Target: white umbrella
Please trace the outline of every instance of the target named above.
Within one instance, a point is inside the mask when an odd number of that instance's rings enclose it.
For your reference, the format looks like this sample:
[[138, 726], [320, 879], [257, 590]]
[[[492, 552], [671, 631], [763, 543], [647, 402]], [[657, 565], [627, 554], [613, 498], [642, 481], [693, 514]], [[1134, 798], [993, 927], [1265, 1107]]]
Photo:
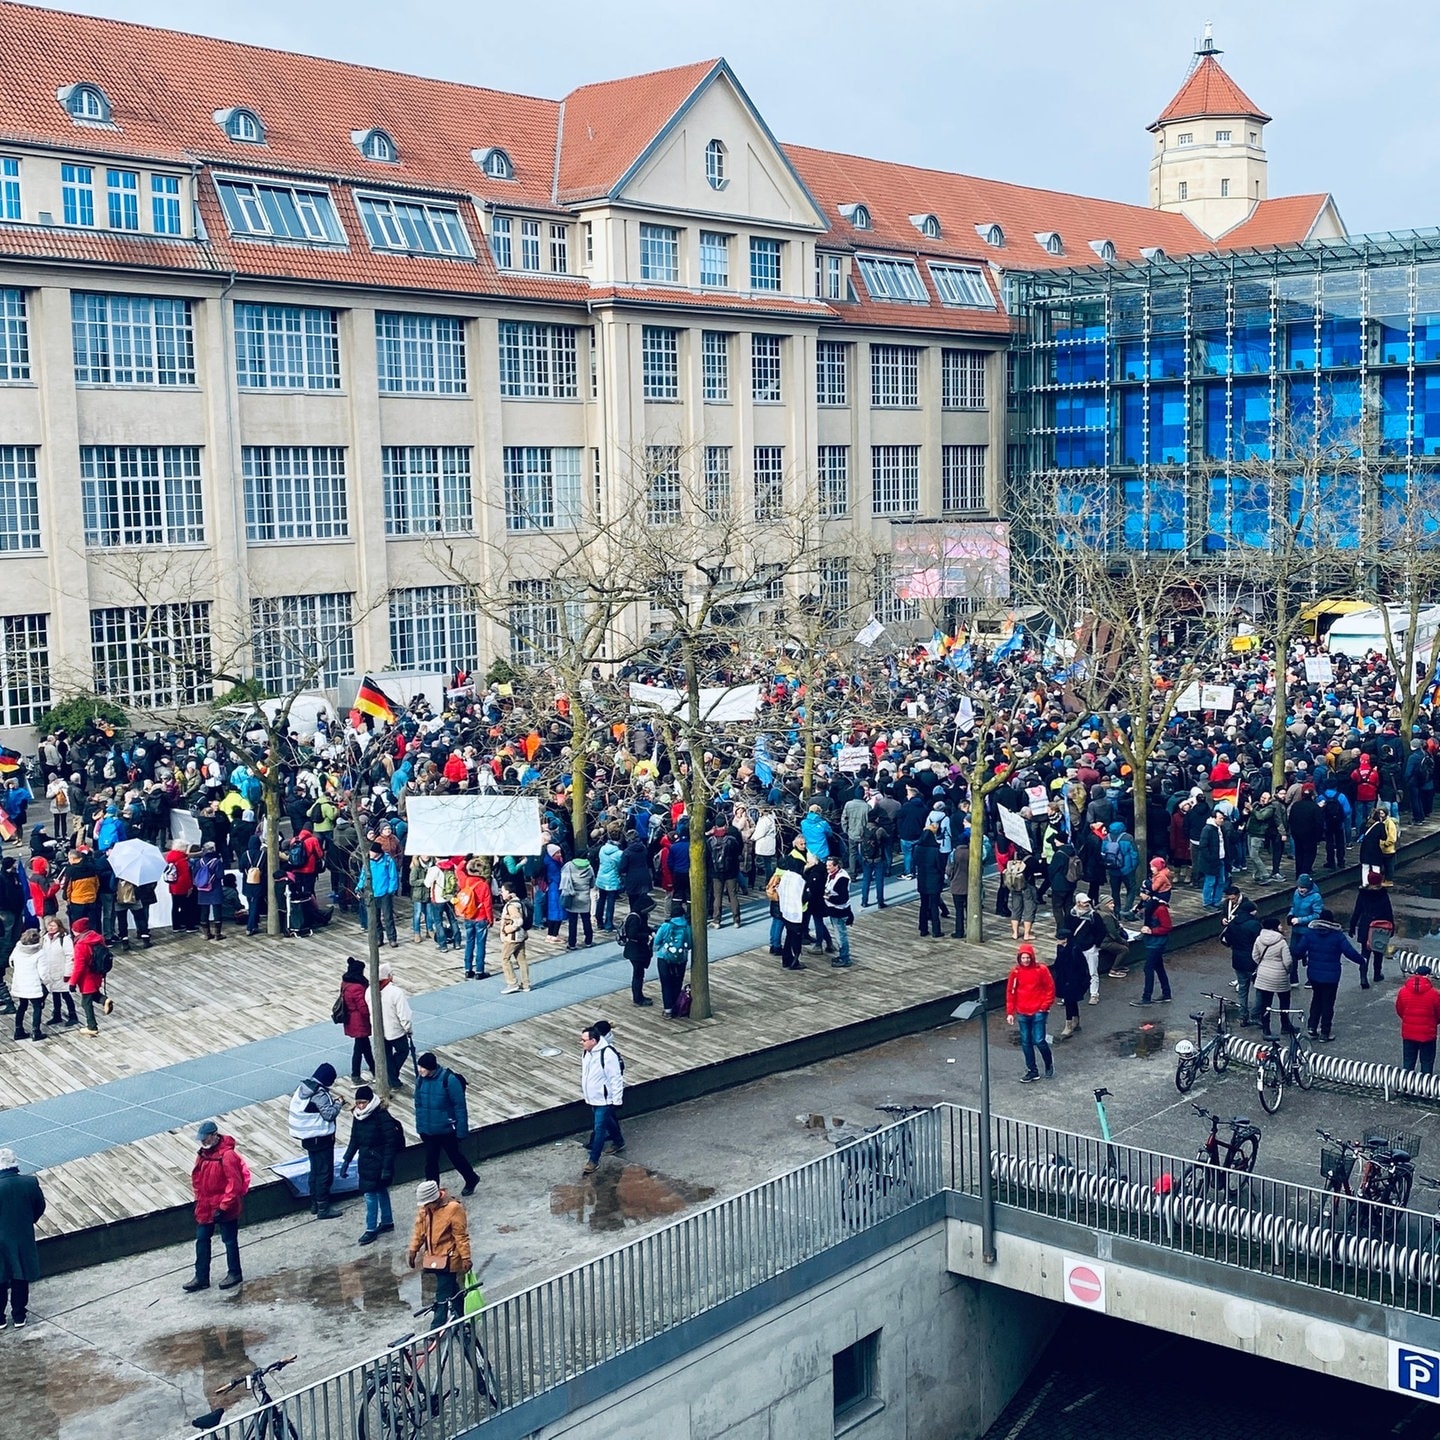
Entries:
[[137, 886], [159, 882], [163, 877], [167, 862], [162, 851], [152, 844], [136, 839], [128, 839], [117, 843], [105, 854], [116, 877], [128, 881]]

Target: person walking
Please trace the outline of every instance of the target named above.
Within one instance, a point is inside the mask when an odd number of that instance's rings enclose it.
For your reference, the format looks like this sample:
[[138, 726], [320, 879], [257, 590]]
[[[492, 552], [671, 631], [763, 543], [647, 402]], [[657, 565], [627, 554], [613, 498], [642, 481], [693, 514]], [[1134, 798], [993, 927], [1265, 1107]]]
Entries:
[[1263, 920], [1252, 949], [1254, 997], [1259, 1023], [1263, 1037], [1271, 1038], [1270, 1019], [1272, 1007], [1281, 1011], [1282, 1033], [1289, 1034], [1295, 1029], [1288, 1013], [1291, 993], [1293, 958], [1289, 947], [1274, 920]]
[[27, 1323], [30, 1287], [41, 1278], [39, 1254], [35, 1239], [35, 1226], [45, 1212], [46, 1202], [39, 1180], [33, 1175], [20, 1175], [18, 1160], [13, 1150], [0, 1147], [0, 1328], [24, 1329]]
[[1079, 1004], [1089, 989], [1090, 976], [1085, 956], [1076, 941], [1075, 935], [1062, 935], [1058, 942], [1052, 973], [1056, 994], [1064, 1006], [1065, 1024], [1057, 1040], [1067, 1040], [1073, 1035], [1081, 1032]]
[[1037, 1050], [1045, 1066], [1045, 1078], [1053, 1078], [1053, 1056], [1046, 1037], [1049, 1010], [1055, 1002], [1056, 990], [1053, 976], [1049, 968], [1038, 965], [1034, 945], [1023, 943], [1018, 946], [1016, 962], [1005, 982], [1007, 1025], [1017, 1027], [1026, 1067], [1020, 1083], [1030, 1083], [1040, 1079], [1035, 1059]]
[[380, 1234], [394, 1231], [392, 1204], [389, 1189], [394, 1179], [395, 1163], [406, 1147], [403, 1126], [389, 1110], [385, 1099], [376, 1097], [372, 1086], [362, 1085], [356, 1089], [350, 1137], [341, 1162], [340, 1175], [345, 1177], [351, 1163], [358, 1158], [357, 1178], [360, 1192], [365, 1198], [365, 1229], [356, 1242], [361, 1246], [373, 1244]]
[[1143, 921], [1141, 931], [1145, 954], [1144, 984], [1141, 998], [1130, 1002], [1131, 1006], [1149, 1006], [1153, 1001], [1153, 991], [1157, 980], [1160, 986], [1162, 1002], [1169, 1003], [1172, 998], [1170, 982], [1164, 963], [1164, 956], [1169, 934], [1173, 928], [1171, 915], [1167, 901], [1156, 894], [1144, 901]]
[[411, 1270], [423, 1253], [423, 1269], [435, 1277], [434, 1305], [432, 1312], [432, 1328], [439, 1328], [449, 1320], [460, 1318], [464, 1307], [456, 1301], [461, 1278], [470, 1271], [472, 1264], [467, 1214], [462, 1203], [448, 1194], [435, 1180], [427, 1179], [416, 1186], [417, 1210], [406, 1258]]
[[632, 969], [631, 991], [633, 1003], [638, 1006], [653, 1006], [654, 1002], [644, 994], [644, 980], [653, 955], [652, 932], [648, 922], [648, 909], [630, 910], [623, 923], [620, 932], [620, 941], [624, 958], [630, 962]]
[[1192, 850], [1192, 875], [1202, 880], [1202, 903], [1209, 908], [1219, 910], [1222, 906], [1228, 865], [1232, 858], [1227, 851], [1224, 816], [1217, 810], [1208, 817]]
[[289, 1132], [309, 1156], [309, 1188], [312, 1213], [317, 1220], [335, 1219], [344, 1213], [330, 1204], [333, 1183], [336, 1122], [347, 1102], [330, 1093], [338, 1072], [327, 1062], [319, 1065], [310, 1077], [301, 1082], [291, 1097], [288, 1116]]
[[[1326, 907], [1306, 927], [1294, 929], [1294, 948], [1306, 967], [1312, 994], [1307, 1026], [1308, 1038], [1330, 1042], [1334, 1037], [1332, 1032], [1334, 1007], [1344, 959], [1350, 959], [1358, 965], [1362, 964], [1361, 955], [1335, 921], [1332, 912]], [[1369, 988], [1369, 981], [1362, 969], [1361, 988]]]
[[193, 1278], [181, 1287], [189, 1294], [210, 1288], [213, 1235], [219, 1230], [226, 1259], [226, 1272], [218, 1287], [223, 1290], [234, 1288], [244, 1282], [238, 1242], [238, 1227], [244, 1198], [250, 1187], [249, 1169], [238, 1153], [233, 1137], [222, 1134], [216, 1121], [210, 1118], [200, 1123], [196, 1135], [199, 1148], [191, 1174], [196, 1226], [195, 1269]]
[[1262, 924], [1254, 902], [1241, 894], [1238, 886], [1232, 883], [1225, 887], [1220, 941], [1229, 948], [1236, 985], [1241, 1028], [1249, 1028], [1257, 1024], [1256, 1004], [1251, 995], [1254, 972], [1254, 947]]
[[45, 988], [41, 973], [42, 942], [38, 931], [31, 929], [22, 935], [11, 956], [13, 974], [9, 984], [10, 994], [16, 1005], [14, 1039], [18, 1042], [26, 1039], [25, 1025], [27, 1006], [33, 1011], [30, 1039], [40, 1041], [46, 1038], [41, 1028], [44, 1005]]
[[392, 1090], [403, 1088], [402, 1081], [403, 1067], [413, 1048], [413, 1014], [407, 991], [395, 980], [390, 963], [382, 962], [379, 967], [382, 1015], [382, 1029], [388, 1081]]
[[423, 1146], [426, 1179], [439, 1180], [441, 1153], [465, 1179], [462, 1195], [473, 1194], [478, 1184], [478, 1174], [462, 1151], [460, 1143], [469, 1132], [468, 1112], [466, 1096], [467, 1083], [463, 1076], [441, 1065], [433, 1052], [426, 1051], [416, 1061], [415, 1124]]
[[676, 1010], [691, 952], [693, 941], [685, 904], [679, 901], [672, 901], [670, 915], [656, 931], [652, 947], [662, 994], [663, 1013], [668, 1018], [676, 1018]]
[[826, 880], [824, 894], [827, 917], [835, 929], [837, 940], [837, 952], [831, 963], [833, 968], [847, 968], [852, 964], [848, 934], [849, 926], [855, 922], [850, 900], [850, 878], [838, 854], [832, 853], [826, 861]]
[[74, 995], [69, 988], [69, 977], [73, 969], [74, 947], [63, 921], [57, 916], [51, 916], [45, 922], [40, 941], [41, 949], [39, 963], [41, 979], [49, 995], [51, 1006], [49, 1022], [52, 1028], [61, 1025], [62, 1004], [66, 1012], [64, 1025], [75, 1026], [79, 1024]]
[[[502, 906], [500, 922], [501, 948], [501, 965], [506, 984], [502, 994], [511, 994], [531, 990], [527, 956], [524, 906], [512, 881], [506, 881], [501, 886]], [[635, 913], [637, 907], [632, 903], [630, 913]], [[648, 892], [644, 898], [648, 902]]]
[[[92, 922], [83, 914], [75, 919], [72, 930], [73, 952], [72, 968], [68, 978], [71, 989], [78, 991], [86, 1023], [79, 1033], [91, 1037], [100, 1035], [95, 1012], [96, 998], [105, 988], [107, 971], [103, 968], [104, 958], [108, 953], [99, 934], [92, 927]], [[109, 1001], [104, 1001], [107, 1012], [111, 1008]]]
[[1101, 948], [1107, 938], [1104, 923], [1087, 894], [1076, 894], [1070, 916], [1069, 927], [1070, 940], [1084, 960], [1089, 978], [1088, 1004], [1099, 1004], [1100, 984], [1100, 964]]
[[1383, 886], [1383, 872], [1377, 869], [1361, 873], [1366, 877], [1356, 897], [1346, 932], [1358, 942], [1364, 967], [1373, 964], [1373, 982], [1383, 981], [1383, 963], [1386, 952], [1395, 932], [1394, 913], [1389, 891]]
[[351, 1081], [357, 1083], [361, 1080], [362, 1061], [373, 1078], [376, 1068], [371, 1039], [373, 1029], [369, 1006], [368, 979], [364, 963], [354, 957], [348, 957], [341, 983], [339, 997], [343, 1010], [343, 1034], [352, 1040]]
[[596, 1173], [606, 1140], [611, 1141], [616, 1156], [624, 1153], [625, 1143], [617, 1112], [623, 1105], [625, 1082], [623, 1060], [611, 1039], [612, 1029], [608, 1021], [598, 1020], [580, 1032], [582, 1052], [581, 1071], [581, 1091], [583, 1100], [592, 1107], [593, 1124], [587, 1159], [582, 1169], [583, 1176]]
[[1419, 1070], [1422, 1075], [1433, 1074], [1437, 1043], [1437, 1033], [1440, 1029], [1440, 993], [1433, 984], [1431, 967], [1422, 965], [1400, 986], [1395, 999], [1395, 1008], [1401, 1022], [1402, 1068], [1407, 1071]]
[[215, 843], [211, 841], [204, 844], [201, 855], [193, 867], [192, 874], [197, 912], [203, 924], [205, 940], [223, 940], [223, 888], [224, 868]]

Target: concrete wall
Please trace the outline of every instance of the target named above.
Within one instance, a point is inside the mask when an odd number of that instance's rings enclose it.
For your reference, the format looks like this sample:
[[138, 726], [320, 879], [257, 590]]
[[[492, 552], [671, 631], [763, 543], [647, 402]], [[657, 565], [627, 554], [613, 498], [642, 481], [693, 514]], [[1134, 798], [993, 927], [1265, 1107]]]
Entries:
[[[572, 1415], [530, 1433], [535, 1437], [608, 1440], [816, 1440], [839, 1433], [865, 1440], [970, 1440], [992, 1425], [1033, 1365], [1057, 1324], [1058, 1307], [1005, 1289], [952, 1276], [946, 1272], [946, 1237], [943, 1225], [929, 1228]], [[877, 1403], [836, 1427], [833, 1406], [833, 1356], [838, 1352], [878, 1330]]]

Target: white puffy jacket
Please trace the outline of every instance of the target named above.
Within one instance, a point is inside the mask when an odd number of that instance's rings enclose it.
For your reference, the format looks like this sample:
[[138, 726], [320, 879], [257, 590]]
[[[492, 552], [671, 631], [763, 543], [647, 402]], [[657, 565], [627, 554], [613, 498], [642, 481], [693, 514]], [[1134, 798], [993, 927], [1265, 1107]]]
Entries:
[[582, 1055], [581, 1096], [587, 1104], [618, 1106], [623, 1104], [625, 1081], [619, 1054], [606, 1034], [593, 1047]]
[[47, 990], [54, 992], [66, 989], [73, 966], [73, 941], [69, 935], [51, 937], [47, 932], [42, 934], [40, 949], [39, 966], [40, 977]]

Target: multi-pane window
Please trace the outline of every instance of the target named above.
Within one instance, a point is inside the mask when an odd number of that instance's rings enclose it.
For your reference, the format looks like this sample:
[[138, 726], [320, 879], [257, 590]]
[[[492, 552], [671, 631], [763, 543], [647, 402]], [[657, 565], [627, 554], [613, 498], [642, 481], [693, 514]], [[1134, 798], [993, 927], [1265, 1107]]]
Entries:
[[151, 709], [196, 705], [213, 699], [213, 682], [209, 602], [202, 601], [149, 606], [96, 608], [90, 611], [94, 689], [96, 694], [115, 697], [126, 706]]
[[850, 565], [847, 559], [840, 557], [825, 557], [820, 559], [818, 567], [819, 596], [822, 613], [830, 624], [836, 624], [842, 621], [850, 609]]
[[677, 609], [683, 612], [689, 609], [685, 604], [685, 575], [683, 571], [670, 571], [657, 578], [656, 588], [649, 601], [648, 612], [648, 630], [651, 635], [667, 633], [675, 627]]
[[541, 226], [538, 220], [521, 220], [520, 269], [530, 271], [539, 271], [541, 267]]
[[199, 446], [82, 446], [80, 451], [81, 493], [85, 543], [90, 548], [199, 544], [205, 541], [203, 490]]
[[512, 223], [510, 217], [502, 215], [493, 215], [491, 222], [490, 244], [493, 257], [497, 266], [502, 269], [510, 269], [512, 264]]
[[0, 723], [9, 726], [31, 725], [51, 704], [48, 641], [48, 616], [44, 614], [24, 614], [0, 617]]
[[819, 511], [821, 518], [830, 519], [843, 517], [848, 513], [850, 504], [849, 463], [849, 447], [845, 445], [822, 445], [817, 450], [817, 472]]
[[781, 336], [755, 333], [752, 337], [752, 399], [757, 402], [779, 402], [781, 398]]
[[351, 594], [342, 592], [311, 595], [289, 595], [251, 599], [252, 646], [254, 675], [271, 694], [282, 695], [316, 687], [335, 687], [342, 676], [354, 671], [354, 644]]
[[273, 447], [245, 446], [242, 451], [247, 540], [254, 542], [339, 538], [349, 534], [344, 449], [339, 447], [277, 446]]
[[393, 591], [389, 608], [390, 661], [400, 669], [420, 669], [452, 674], [460, 670], [473, 671], [478, 664], [478, 634], [477, 611], [473, 595], [463, 586], [432, 586]]
[[554, 600], [554, 587], [549, 579], [509, 581], [506, 627], [509, 634], [511, 663], [517, 665], [538, 665], [559, 655], [561, 632], [559, 610]]
[[473, 252], [456, 207], [409, 199], [361, 195], [357, 201], [368, 238], [374, 248], [444, 256], [470, 257]]
[[766, 445], [753, 447], [754, 512], [756, 521], [773, 521], [781, 519], [784, 513], [784, 451], [782, 446]]
[[376, 312], [377, 360], [380, 393], [390, 394], [464, 394], [467, 388], [467, 374], [464, 324], [459, 318], [395, 312]]
[[137, 172], [107, 168], [106, 175], [108, 222], [111, 229], [139, 230], [139, 177]]
[[27, 309], [24, 291], [12, 288], [0, 288], [0, 381], [24, 381], [30, 379]]
[[920, 447], [916, 445], [880, 445], [872, 447], [872, 512], [876, 515], [900, 515], [917, 513], [919, 505], [919, 461]]
[[598, 348], [596, 328], [592, 326], [587, 331], [588, 339], [587, 347], [588, 361], [589, 397], [592, 401], [599, 399], [598, 382]]
[[729, 236], [722, 233], [700, 231], [700, 282], [701, 286], [729, 287]]
[[856, 260], [868, 292], [873, 299], [928, 303], [928, 296], [914, 261], [874, 256], [857, 256]]
[[919, 599], [905, 599], [898, 594], [893, 555], [881, 555], [876, 559], [872, 576], [871, 604], [876, 617], [886, 624], [911, 622], [919, 618]]
[[817, 364], [817, 404], [824, 406], [848, 406], [848, 344], [840, 341], [819, 341], [816, 348]]
[[194, 385], [196, 380], [192, 305], [188, 300], [75, 291], [71, 293], [73, 352], [76, 384], [157, 385]]
[[554, 273], [563, 274], [568, 273], [568, 226], [562, 223], [551, 223], [550, 228], [550, 268]]
[[382, 468], [385, 498], [385, 533], [392, 536], [463, 533], [473, 529], [473, 506], [471, 482], [471, 451], [469, 446], [389, 446], [382, 449]]
[[642, 280], [664, 283], [679, 283], [679, 230], [673, 227], [642, 223], [640, 227], [640, 267]]
[[986, 511], [986, 463], [987, 447], [983, 445], [946, 445], [942, 447], [941, 506], [944, 513], [973, 513]]
[[678, 374], [678, 330], [665, 327], [644, 326], [642, 330], [642, 357], [643, 391], [644, 399], [662, 401], [678, 399], [679, 391]]
[[499, 323], [500, 373], [500, 394], [506, 398], [577, 399], [578, 393], [576, 326], [504, 321]]
[[730, 398], [729, 375], [730, 336], [722, 332], [703, 332], [702, 345], [702, 367], [703, 399], [708, 402], [728, 402]]
[[707, 516], [714, 521], [729, 518], [732, 510], [731, 446], [706, 446], [704, 453], [704, 505]]
[[872, 345], [870, 350], [872, 378], [872, 405], [885, 408], [914, 407], [919, 405], [919, 347], [892, 345]]
[[338, 389], [340, 385], [340, 363], [337, 312], [328, 309], [235, 302], [235, 319], [238, 386], [247, 389]]
[[652, 527], [666, 526], [678, 523], [681, 517], [682, 491], [680, 473], [680, 452], [678, 446], [664, 445], [646, 447], [647, 507], [647, 523]]
[[774, 239], [753, 236], [750, 241], [750, 285], [752, 290], [779, 292], [781, 288], [781, 242]]
[[786, 566], [782, 563], [762, 563], [756, 568], [755, 579], [764, 583], [760, 594], [766, 602], [779, 602], [785, 599]]
[[930, 270], [942, 302], [947, 305], [971, 308], [995, 308], [995, 299], [980, 268], [942, 264], [931, 261]]
[[563, 529], [577, 529], [581, 522], [581, 449], [576, 447], [508, 446], [503, 450], [503, 462], [506, 529], [512, 531]]
[[157, 234], [178, 235], [182, 233], [179, 176], [157, 175], [150, 176], [150, 185], [153, 229]]
[[986, 407], [986, 353], [981, 351], [944, 349], [942, 353], [942, 407], [949, 409], [982, 409]]
[[712, 189], [723, 190], [727, 184], [726, 171], [726, 149], [722, 141], [717, 138], [708, 141], [705, 152], [706, 178]]
[[282, 183], [227, 179], [217, 179], [215, 183], [231, 231], [235, 234], [343, 245], [345, 239], [328, 190], [294, 186]]
[[62, 187], [62, 218], [66, 225], [95, 226], [93, 172], [92, 167], [66, 163], [61, 165]]
[[583, 264], [588, 268], [594, 264], [594, 229], [593, 222], [586, 221], [582, 223], [583, 253]]
[[24, 218], [21, 199], [20, 161], [16, 157], [0, 156], [0, 220], [11, 221], [18, 221]]
[[0, 552], [39, 550], [41, 546], [36, 459], [36, 448], [29, 446], [0, 445]]
[[818, 299], [839, 300], [844, 298], [843, 271], [843, 258], [839, 255], [816, 251], [815, 294]]

